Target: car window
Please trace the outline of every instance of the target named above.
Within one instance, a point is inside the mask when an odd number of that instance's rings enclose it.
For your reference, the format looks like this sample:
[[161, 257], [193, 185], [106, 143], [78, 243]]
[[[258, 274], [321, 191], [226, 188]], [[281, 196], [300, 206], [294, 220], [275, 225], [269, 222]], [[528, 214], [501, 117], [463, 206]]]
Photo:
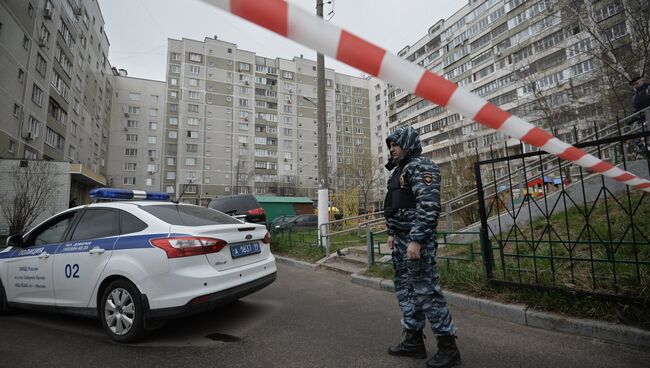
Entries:
[[119, 211], [120, 215], [120, 234], [126, 234], [138, 232], [147, 229], [148, 225], [133, 215], [125, 211]]
[[60, 242], [68, 227], [71, 223], [77, 211], [73, 211], [64, 214], [35, 229], [35, 230], [31, 232], [29, 238], [26, 243], [26, 246], [51, 244]]
[[193, 226], [198, 226], [222, 224], [241, 224], [241, 222], [232, 217], [217, 211], [197, 206], [185, 205], [152, 205], [148, 206], [143, 206], [140, 208], [167, 223], [172, 225]]
[[87, 209], [83, 214], [76, 226], [70, 240], [72, 241], [79, 240], [83, 240], [106, 237], [118, 235], [118, 222], [117, 211], [106, 209]]

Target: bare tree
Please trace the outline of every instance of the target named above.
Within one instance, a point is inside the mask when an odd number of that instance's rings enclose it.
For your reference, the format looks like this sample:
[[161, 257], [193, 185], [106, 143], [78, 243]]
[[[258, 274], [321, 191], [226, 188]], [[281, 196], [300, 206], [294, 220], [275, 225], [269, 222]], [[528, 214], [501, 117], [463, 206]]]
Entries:
[[338, 164], [336, 171], [337, 177], [346, 178], [346, 186], [343, 190], [354, 188], [358, 189], [359, 198], [364, 210], [368, 210], [369, 204], [376, 200], [374, 196], [377, 185], [385, 176], [383, 169], [368, 151], [358, 157], [356, 163], [346, 163]]
[[9, 234], [21, 234], [30, 227], [39, 216], [52, 206], [52, 201], [58, 185], [56, 178], [58, 174], [55, 165], [46, 161], [21, 161], [20, 165], [13, 168], [10, 172], [12, 183], [13, 193], [4, 194], [0, 203], [0, 207], [9, 227]]
[[[474, 170], [474, 165], [477, 159], [475, 155], [461, 155], [459, 154], [446, 164], [441, 166], [441, 176], [445, 178], [445, 183], [451, 183], [451, 185], [447, 185], [442, 188], [442, 193], [444, 197], [443, 202], [447, 200], [452, 199], [468, 192], [476, 188], [476, 180]], [[476, 200], [476, 196], [471, 196], [461, 201], [457, 201], [452, 204], [454, 210], [458, 208], [465, 207], [455, 212], [461, 219], [464, 226], [472, 224], [479, 220], [478, 208], [478, 204], [467, 206], [471, 202]]]
[[630, 80], [636, 76], [644, 76], [650, 69], [650, 2], [646, 0], [617, 0], [609, 2], [590, 0], [561, 0], [563, 16], [572, 23], [576, 30], [581, 31], [578, 36], [589, 43], [589, 47], [585, 51], [598, 61], [600, 69], [600, 75], [605, 85], [605, 95], [608, 99], [606, 107], [618, 114], [626, 115], [629, 111], [631, 90], [625, 87]]

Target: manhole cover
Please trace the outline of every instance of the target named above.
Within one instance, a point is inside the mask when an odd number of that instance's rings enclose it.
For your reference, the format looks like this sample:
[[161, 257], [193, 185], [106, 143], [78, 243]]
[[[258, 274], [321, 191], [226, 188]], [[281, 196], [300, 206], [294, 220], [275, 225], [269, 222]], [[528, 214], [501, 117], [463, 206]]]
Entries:
[[239, 337], [234, 336], [226, 334], [214, 333], [212, 334], [206, 335], [206, 338], [216, 341], [225, 342], [237, 342], [241, 340]]

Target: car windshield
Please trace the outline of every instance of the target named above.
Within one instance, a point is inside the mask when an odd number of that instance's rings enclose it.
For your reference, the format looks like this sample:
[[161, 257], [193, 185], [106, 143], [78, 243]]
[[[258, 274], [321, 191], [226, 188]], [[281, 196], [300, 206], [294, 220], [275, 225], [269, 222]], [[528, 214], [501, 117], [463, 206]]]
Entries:
[[241, 222], [232, 217], [217, 211], [197, 206], [185, 205], [152, 205], [150, 206], [141, 206], [141, 209], [153, 215], [163, 221], [172, 225], [191, 226], [217, 225], [222, 224], [241, 224]]

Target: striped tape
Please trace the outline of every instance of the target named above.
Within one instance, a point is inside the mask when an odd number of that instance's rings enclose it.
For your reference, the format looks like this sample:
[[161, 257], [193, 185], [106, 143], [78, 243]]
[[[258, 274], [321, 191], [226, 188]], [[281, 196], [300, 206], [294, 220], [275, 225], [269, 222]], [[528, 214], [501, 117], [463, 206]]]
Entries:
[[385, 81], [402, 88], [449, 110], [471, 118], [477, 122], [590, 170], [619, 181], [636, 189], [650, 192], [650, 181], [623, 170], [584, 151], [560, 140], [544, 130], [526, 121], [507, 112], [434, 73], [407, 61], [357, 36], [321, 19], [297, 6], [282, 0], [203, 0], [203, 1], [261, 26]]

